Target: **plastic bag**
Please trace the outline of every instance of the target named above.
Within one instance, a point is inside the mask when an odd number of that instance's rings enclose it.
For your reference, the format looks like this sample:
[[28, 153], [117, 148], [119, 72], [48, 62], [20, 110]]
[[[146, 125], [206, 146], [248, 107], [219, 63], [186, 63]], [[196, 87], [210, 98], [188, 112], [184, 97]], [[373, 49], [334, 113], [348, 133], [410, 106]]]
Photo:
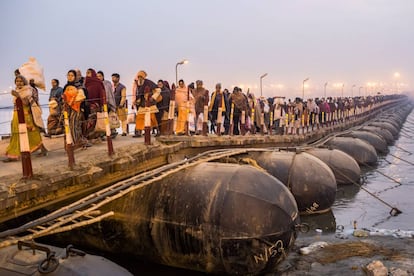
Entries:
[[119, 128], [120, 126], [120, 122], [118, 117], [116, 113], [111, 111], [110, 113], [109, 111], [108, 120], [109, 118], [110, 129], [112, 129]]
[[250, 130], [251, 126], [251, 121], [250, 116], [247, 116], [245, 120], [245, 128], [246, 130]]
[[189, 113], [188, 116], [188, 121], [189, 131], [191, 132], [195, 132], [196, 128], [195, 126], [194, 115], [191, 113]]
[[44, 123], [42, 119], [42, 110], [40, 106], [34, 101], [32, 101], [31, 104], [31, 111], [33, 116], [33, 120], [36, 126], [37, 126], [42, 129], [45, 129]]
[[127, 124], [135, 124], [136, 120], [136, 113], [134, 112], [130, 113], [127, 115]]
[[104, 112], [96, 112], [96, 122], [94, 131], [97, 132], [106, 132], [105, 120], [105, 116]]
[[33, 79], [35, 84], [38, 88], [43, 90], [46, 91], [45, 80], [43, 71], [43, 67], [37, 62], [36, 58], [32, 57], [30, 57], [28, 62], [24, 63], [19, 69], [20, 74], [23, 75], [29, 82], [32, 78]]

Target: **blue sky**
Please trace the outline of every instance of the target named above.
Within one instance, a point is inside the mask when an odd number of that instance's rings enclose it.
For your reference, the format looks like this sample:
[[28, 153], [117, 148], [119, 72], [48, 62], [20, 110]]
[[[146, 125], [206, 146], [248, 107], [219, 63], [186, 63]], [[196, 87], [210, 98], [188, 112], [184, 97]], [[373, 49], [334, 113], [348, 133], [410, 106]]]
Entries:
[[[206, 88], [212, 91], [218, 81], [231, 90], [233, 85], [240, 85], [256, 94], [260, 94], [260, 75], [269, 73], [263, 80], [263, 94], [267, 96], [281, 94], [289, 97], [302, 96], [302, 80], [309, 77], [304, 97], [322, 96], [324, 83], [328, 81], [327, 94], [339, 96], [343, 83], [345, 96], [351, 94], [351, 87], [355, 85], [353, 92], [357, 94], [360, 86], [367, 87], [370, 82], [368, 93], [381, 89], [386, 92], [395, 88], [398, 81], [400, 90], [414, 90], [414, 56], [412, 51], [414, 42], [414, 0], [349, 0], [345, 1], [327, 0], [211, 0], [207, 1], [181, 0], [153, 0], [149, 1], [131, 0], [108, 1], [104, 0], [73, 1], [40, 0], [2, 0], [0, 4], [0, 92], [8, 91], [14, 80], [13, 70], [34, 56], [44, 68], [48, 95], [51, 78], [58, 78], [62, 84], [66, 83], [66, 72], [73, 68], [80, 68], [83, 73], [90, 67], [104, 71], [108, 80], [113, 72], [120, 73], [122, 82], [130, 89], [134, 75], [138, 70], [145, 69], [152, 80], [165, 79], [171, 83], [175, 81], [175, 64], [186, 57], [190, 63], [178, 67], [178, 75], [188, 83], [200, 79], [204, 80]], [[394, 76], [395, 72], [401, 73], [399, 79]]]

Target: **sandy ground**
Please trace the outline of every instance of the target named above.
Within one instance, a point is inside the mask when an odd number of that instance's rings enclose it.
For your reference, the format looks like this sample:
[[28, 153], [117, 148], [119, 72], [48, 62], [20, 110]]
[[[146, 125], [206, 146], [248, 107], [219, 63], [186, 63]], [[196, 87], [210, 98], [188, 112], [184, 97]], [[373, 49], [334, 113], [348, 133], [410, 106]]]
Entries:
[[[399, 238], [391, 236], [370, 236], [361, 238], [355, 237], [351, 234], [347, 235], [340, 235], [341, 238], [336, 237], [335, 234], [320, 234], [312, 231], [305, 234], [300, 234], [288, 256], [278, 267], [278, 273], [268, 275], [281, 275], [285, 276], [294, 275], [366, 275], [364, 268], [370, 263], [375, 260], [380, 261], [388, 270], [390, 275], [414, 275], [414, 238]], [[306, 255], [301, 254], [300, 250], [317, 242], [326, 242], [327, 244], [322, 248], [318, 248]]]

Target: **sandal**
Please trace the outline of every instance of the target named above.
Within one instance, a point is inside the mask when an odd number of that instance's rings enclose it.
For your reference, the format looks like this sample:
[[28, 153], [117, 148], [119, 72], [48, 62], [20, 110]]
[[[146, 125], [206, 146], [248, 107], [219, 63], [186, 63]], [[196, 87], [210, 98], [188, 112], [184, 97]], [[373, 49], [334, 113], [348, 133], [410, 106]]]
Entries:
[[89, 147], [92, 147], [92, 144], [90, 142], [86, 142], [82, 147], [83, 150], [85, 150]]
[[48, 151], [42, 151], [38, 153], [35, 155], [38, 157], [48, 156]]
[[11, 158], [7, 158], [3, 160], [2, 161], [6, 163], [9, 162], [15, 162], [19, 160], [17, 159]]

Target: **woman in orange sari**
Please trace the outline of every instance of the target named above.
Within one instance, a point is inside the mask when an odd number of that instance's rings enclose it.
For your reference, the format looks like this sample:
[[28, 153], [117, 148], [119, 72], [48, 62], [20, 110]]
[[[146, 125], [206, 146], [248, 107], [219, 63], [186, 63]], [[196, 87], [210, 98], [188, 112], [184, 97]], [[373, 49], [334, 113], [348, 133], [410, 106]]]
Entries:
[[64, 108], [68, 113], [69, 125], [71, 134], [73, 141], [73, 145], [74, 149], [82, 147], [86, 147], [90, 145], [87, 140], [82, 133], [82, 123], [84, 119], [83, 111], [82, 113], [81, 108], [81, 103], [85, 100], [85, 96], [84, 92], [80, 83], [76, 81], [76, 74], [77, 74], [75, 70], [69, 70], [67, 74], [67, 83], [64, 87], [62, 97], [64, 104]]

